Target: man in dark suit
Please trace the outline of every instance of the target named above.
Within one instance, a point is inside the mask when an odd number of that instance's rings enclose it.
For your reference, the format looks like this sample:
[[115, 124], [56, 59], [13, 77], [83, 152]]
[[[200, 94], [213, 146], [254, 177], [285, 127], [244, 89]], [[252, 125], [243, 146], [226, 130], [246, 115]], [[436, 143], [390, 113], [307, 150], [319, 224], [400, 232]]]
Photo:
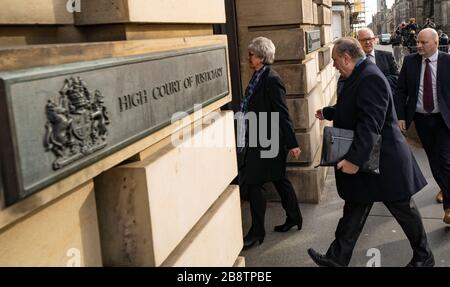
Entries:
[[[340, 197], [345, 200], [343, 215], [336, 229], [335, 238], [325, 256], [311, 249], [307, 251], [317, 265], [330, 267], [345, 266], [349, 264], [353, 250], [374, 202], [383, 202], [403, 229], [413, 249], [413, 257], [407, 266], [415, 267], [434, 266], [434, 258], [429, 246], [419, 211], [411, 197], [425, 186], [426, 182], [409, 147], [399, 129], [391, 91], [386, 78], [372, 61], [366, 57], [358, 41], [352, 38], [341, 38], [335, 42], [332, 55], [334, 65], [340, 72], [345, 81], [343, 88], [335, 106], [317, 110], [316, 118], [332, 120], [334, 127], [354, 130], [354, 139], [348, 152], [335, 168], [336, 185]], [[360, 171], [360, 167], [367, 161], [380, 135], [382, 139], [378, 175]]]
[[439, 202], [443, 202], [444, 212], [443, 222], [450, 225], [450, 82], [448, 78], [450, 74], [450, 55], [438, 51], [439, 38], [437, 33], [434, 29], [428, 28], [420, 32], [418, 38], [418, 53], [405, 57], [399, 78], [397, 110], [400, 128], [405, 131], [414, 119], [417, 132], [427, 155], [433, 176], [441, 190], [436, 197]]
[[357, 31], [357, 38], [361, 45], [367, 57], [374, 63], [375, 63], [386, 77], [391, 87], [391, 90], [395, 93], [397, 86], [397, 82], [399, 73], [398, 70], [398, 66], [391, 52], [387, 51], [378, 50], [374, 49], [376, 39], [372, 30], [368, 28], [363, 28]]

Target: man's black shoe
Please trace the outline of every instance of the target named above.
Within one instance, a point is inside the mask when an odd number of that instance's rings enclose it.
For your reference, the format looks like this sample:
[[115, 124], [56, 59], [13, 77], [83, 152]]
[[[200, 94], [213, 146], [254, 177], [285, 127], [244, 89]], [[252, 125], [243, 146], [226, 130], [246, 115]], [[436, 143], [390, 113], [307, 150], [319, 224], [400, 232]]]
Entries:
[[408, 267], [433, 267], [435, 264], [434, 256], [431, 253], [431, 256], [425, 260], [424, 261], [420, 261], [412, 260], [405, 266]]
[[302, 223], [291, 223], [286, 221], [284, 224], [275, 226], [274, 229], [275, 232], [285, 232], [289, 231], [292, 227], [297, 226], [297, 229], [300, 230], [302, 229]]
[[307, 251], [309, 255], [316, 264], [321, 267], [345, 267], [340, 264], [327, 257], [326, 255], [323, 255], [315, 251], [315, 250], [311, 248]]

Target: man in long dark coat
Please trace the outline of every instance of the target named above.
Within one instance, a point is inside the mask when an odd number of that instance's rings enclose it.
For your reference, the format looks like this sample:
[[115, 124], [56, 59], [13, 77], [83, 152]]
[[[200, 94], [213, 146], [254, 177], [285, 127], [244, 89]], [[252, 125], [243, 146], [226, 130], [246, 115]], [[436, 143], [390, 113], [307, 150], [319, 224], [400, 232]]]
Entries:
[[[345, 200], [343, 215], [338, 224], [334, 239], [325, 256], [311, 249], [307, 252], [318, 266], [348, 266], [354, 247], [374, 202], [383, 202], [390, 211], [405, 232], [413, 250], [413, 257], [407, 266], [418, 267], [434, 265], [434, 257], [429, 247], [420, 214], [411, 196], [426, 186], [426, 181], [422, 174], [410, 149], [401, 133], [395, 112], [393, 98], [387, 79], [375, 64], [366, 58], [361, 46], [355, 38], [341, 38], [335, 44], [332, 54], [334, 65], [346, 80], [336, 105], [317, 111], [316, 116], [320, 119], [333, 120], [334, 127], [353, 130], [355, 135], [349, 151], [335, 169], [337, 189], [341, 198]], [[369, 160], [369, 156], [380, 134], [382, 139], [380, 157], [379, 175], [359, 171], [360, 167]]]

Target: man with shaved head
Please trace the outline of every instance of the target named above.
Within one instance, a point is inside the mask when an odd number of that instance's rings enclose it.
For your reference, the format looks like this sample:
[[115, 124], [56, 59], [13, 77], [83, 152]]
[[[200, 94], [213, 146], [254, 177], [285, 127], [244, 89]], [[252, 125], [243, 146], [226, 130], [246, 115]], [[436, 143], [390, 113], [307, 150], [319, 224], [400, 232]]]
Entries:
[[398, 71], [398, 67], [391, 52], [387, 51], [378, 50], [374, 49], [375, 45], [376, 39], [372, 30], [368, 28], [363, 28], [357, 31], [357, 38], [363, 49], [366, 55], [372, 62], [376, 64], [386, 77], [394, 94], [396, 90], [399, 72]]
[[450, 225], [450, 78], [450, 54], [438, 52], [439, 39], [438, 34], [433, 28], [426, 28], [419, 33], [417, 47], [419, 52], [405, 57], [399, 78], [397, 96], [398, 102], [396, 106], [399, 119], [399, 126], [405, 132], [414, 119], [417, 132], [428, 158], [433, 176], [441, 190], [436, 197], [437, 202], [443, 203], [444, 213], [443, 221]]

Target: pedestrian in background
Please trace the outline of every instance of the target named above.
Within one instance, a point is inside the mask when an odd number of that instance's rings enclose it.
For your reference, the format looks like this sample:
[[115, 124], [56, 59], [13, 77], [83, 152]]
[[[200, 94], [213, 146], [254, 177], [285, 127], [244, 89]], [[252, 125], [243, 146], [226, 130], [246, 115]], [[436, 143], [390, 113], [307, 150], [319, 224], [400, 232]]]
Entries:
[[435, 24], [430, 18], [426, 18], [424, 25], [423, 24], [422, 29], [429, 28], [431, 28], [436, 29], [436, 25]]
[[439, 50], [443, 52], [448, 53], [449, 49], [449, 38], [447, 34], [443, 33], [443, 31], [442, 30], [438, 30], [439, 42]]
[[397, 82], [399, 73], [397, 64], [391, 52], [375, 49], [375, 43], [376, 39], [374, 34], [372, 30], [368, 28], [363, 28], [357, 31], [357, 38], [363, 49], [368, 59], [378, 66], [378, 67], [387, 79], [390, 85], [392, 91], [395, 92], [397, 88]]

